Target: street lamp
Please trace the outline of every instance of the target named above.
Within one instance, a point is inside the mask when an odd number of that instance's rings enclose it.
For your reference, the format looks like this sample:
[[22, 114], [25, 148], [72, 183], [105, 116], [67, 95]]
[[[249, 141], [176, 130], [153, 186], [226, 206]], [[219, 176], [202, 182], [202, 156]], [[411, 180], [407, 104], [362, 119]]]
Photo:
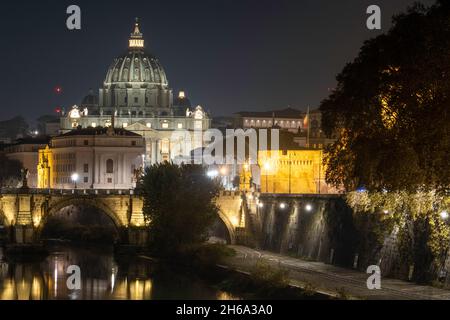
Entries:
[[219, 173], [218, 172], [217, 170], [213, 169], [214, 170], [210, 170], [207, 172], [207, 176], [211, 178], [213, 178], [217, 177]]
[[220, 171], [221, 175], [226, 176], [228, 171], [226, 166], [222, 166], [220, 169]]
[[281, 208], [279, 209], [285, 209], [286, 208], [286, 204], [284, 203], [280, 203], [279, 207]]
[[307, 204], [305, 207], [305, 210], [309, 212], [312, 210], [312, 205], [311, 204]]
[[445, 220], [447, 220], [449, 216], [448, 212], [446, 211], [442, 211], [440, 214], [441, 218]]
[[77, 182], [79, 178], [79, 177], [78, 173], [74, 173], [71, 175], [71, 179], [74, 183], [75, 189], [77, 189]]

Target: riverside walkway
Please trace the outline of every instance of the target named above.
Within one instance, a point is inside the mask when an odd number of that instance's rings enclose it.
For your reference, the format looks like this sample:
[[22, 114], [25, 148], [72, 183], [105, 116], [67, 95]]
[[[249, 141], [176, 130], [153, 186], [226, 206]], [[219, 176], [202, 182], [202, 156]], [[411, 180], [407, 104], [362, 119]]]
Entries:
[[319, 262], [313, 262], [266, 251], [257, 250], [241, 246], [230, 246], [237, 252], [236, 256], [227, 259], [226, 263], [227, 267], [248, 273], [257, 261], [263, 261], [276, 268], [281, 268], [289, 270], [289, 275], [290, 285], [302, 288], [308, 288], [326, 295], [338, 298], [375, 300], [450, 300], [450, 290], [441, 289], [429, 286], [419, 285], [405, 281], [381, 277], [381, 289], [368, 290], [366, 282], [369, 275], [360, 271], [342, 268]]

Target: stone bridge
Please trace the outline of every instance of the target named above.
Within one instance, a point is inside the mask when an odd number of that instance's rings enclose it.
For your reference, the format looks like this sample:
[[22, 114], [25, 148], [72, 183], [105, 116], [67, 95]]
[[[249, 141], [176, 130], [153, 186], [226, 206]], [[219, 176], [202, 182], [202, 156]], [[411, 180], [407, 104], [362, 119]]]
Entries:
[[[98, 209], [111, 218], [121, 235], [121, 242], [136, 245], [144, 245], [147, 241], [146, 223], [142, 212], [143, 204], [143, 197], [132, 190], [82, 190], [78, 189], [70, 190], [24, 189], [16, 189], [12, 190], [2, 190], [0, 197], [0, 225], [8, 231], [7, 240], [16, 243], [31, 243], [39, 241], [39, 237], [47, 218], [64, 208], [73, 205], [87, 205]], [[217, 203], [220, 209], [219, 214], [220, 219], [226, 227], [229, 237], [229, 243], [239, 242], [239, 238], [245, 231], [245, 211], [243, 205], [245, 201], [240, 192], [233, 192], [223, 191], [217, 199]]]

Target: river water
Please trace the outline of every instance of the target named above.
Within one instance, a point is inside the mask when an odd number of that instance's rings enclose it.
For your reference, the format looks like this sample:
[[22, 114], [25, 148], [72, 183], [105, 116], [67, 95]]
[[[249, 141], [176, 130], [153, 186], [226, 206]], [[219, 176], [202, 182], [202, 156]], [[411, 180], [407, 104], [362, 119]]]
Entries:
[[[166, 299], [240, 299], [235, 296], [217, 289], [197, 277], [165, 267], [148, 259], [138, 258], [131, 261], [121, 261], [115, 258], [111, 248], [84, 248], [62, 247], [51, 249], [50, 255], [40, 261], [28, 262], [11, 262], [4, 257], [3, 250], [0, 246], [0, 300], [49, 300], [60, 299], [83, 300], [109, 299], [130, 300]], [[81, 275], [81, 288], [77, 290], [70, 290], [67, 285], [67, 279], [72, 275], [67, 272], [70, 265], [80, 266]]]

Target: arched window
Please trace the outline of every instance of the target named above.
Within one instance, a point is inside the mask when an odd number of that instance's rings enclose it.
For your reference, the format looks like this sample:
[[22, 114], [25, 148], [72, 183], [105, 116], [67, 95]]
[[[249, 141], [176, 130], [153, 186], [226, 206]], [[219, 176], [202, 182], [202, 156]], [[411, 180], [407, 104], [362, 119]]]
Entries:
[[106, 173], [113, 173], [113, 170], [114, 164], [112, 159], [108, 159], [106, 162]]

